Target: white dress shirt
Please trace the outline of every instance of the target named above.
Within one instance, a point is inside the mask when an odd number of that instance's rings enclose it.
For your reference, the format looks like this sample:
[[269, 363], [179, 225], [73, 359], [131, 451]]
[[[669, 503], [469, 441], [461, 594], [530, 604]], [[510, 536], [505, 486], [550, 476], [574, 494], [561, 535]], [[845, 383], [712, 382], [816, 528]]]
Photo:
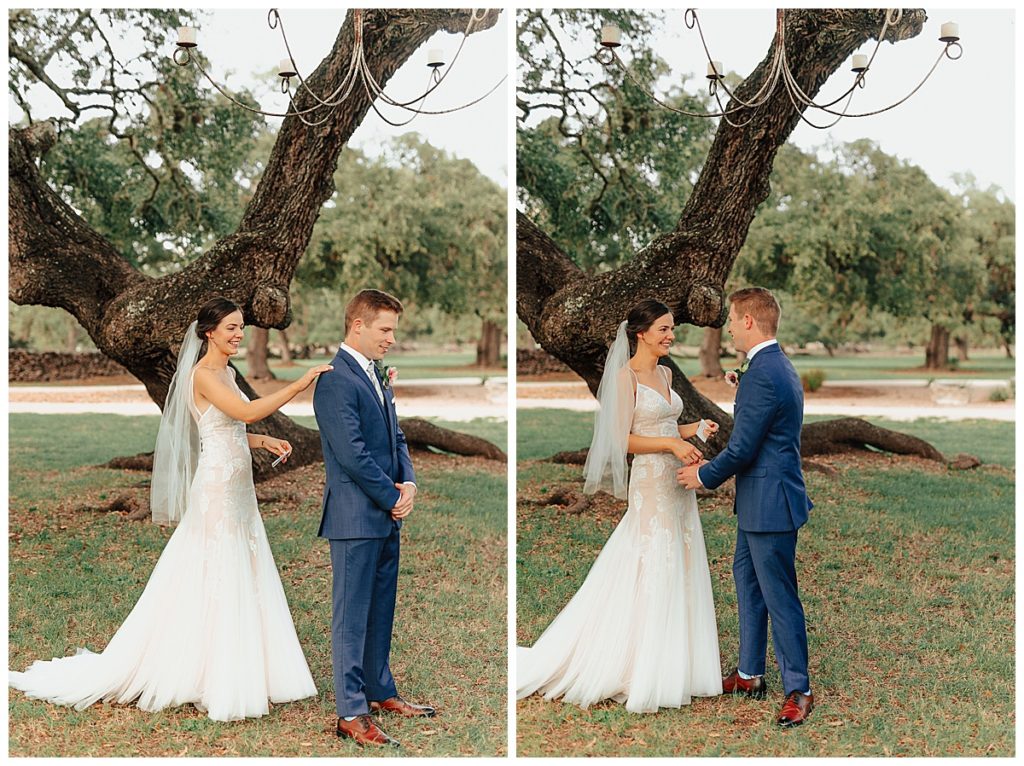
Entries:
[[374, 362], [366, 357], [359, 351], [349, 346], [343, 342], [341, 348], [353, 357], [362, 370], [366, 373], [372, 384], [382, 404], [384, 401], [384, 395], [378, 378], [374, 369]]

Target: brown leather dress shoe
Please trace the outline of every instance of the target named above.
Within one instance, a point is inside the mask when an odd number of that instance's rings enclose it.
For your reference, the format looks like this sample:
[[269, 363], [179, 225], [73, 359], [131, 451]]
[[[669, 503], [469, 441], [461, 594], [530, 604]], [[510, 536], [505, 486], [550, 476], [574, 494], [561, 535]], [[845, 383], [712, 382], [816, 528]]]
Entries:
[[778, 725], [784, 728], [791, 728], [802, 724], [814, 709], [814, 694], [808, 695], [795, 691], [787, 695], [777, 720]]
[[337, 724], [336, 735], [341, 738], [350, 738], [361, 746], [367, 745], [400, 747], [400, 743], [391, 737], [378, 726], [369, 714], [363, 714], [349, 721], [339, 717]]
[[433, 707], [411, 703], [405, 700], [400, 696], [397, 695], [383, 701], [370, 701], [369, 705], [372, 712], [377, 713], [385, 712], [407, 717], [431, 717], [435, 716], [435, 710]]
[[767, 694], [767, 685], [763, 675], [752, 679], [744, 679], [740, 676], [737, 668], [733, 670], [731, 674], [723, 679], [723, 693], [736, 695], [740, 694], [759, 699], [763, 699]]

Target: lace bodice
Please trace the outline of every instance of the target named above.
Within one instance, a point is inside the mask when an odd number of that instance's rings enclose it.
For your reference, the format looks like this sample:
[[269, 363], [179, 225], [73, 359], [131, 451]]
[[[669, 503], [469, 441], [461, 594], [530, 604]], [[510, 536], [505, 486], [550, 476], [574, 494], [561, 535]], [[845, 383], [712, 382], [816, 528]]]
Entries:
[[644, 436], [678, 436], [677, 421], [683, 410], [682, 400], [673, 389], [670, 394], [672, 404], [658, 391], [638, 382], [631, 433]]
[[[251, 538], [255, 533], [254, 519], [258, 514], [253, 486], [251, 454], [247, 438], [245, 423], [229, 416], [211, 404], [201, 414], [193, 405], [193, 415], [196, 419], [200, 438], [200, 453], [191, 491], [192, 507], [198, 508], [206, 523], [219, 533], [224, 531], [223, 523], [228, 520], [241, 524], [243, 534]], [[231, 386], [242, 400], [249, 401], [231, 377]]]

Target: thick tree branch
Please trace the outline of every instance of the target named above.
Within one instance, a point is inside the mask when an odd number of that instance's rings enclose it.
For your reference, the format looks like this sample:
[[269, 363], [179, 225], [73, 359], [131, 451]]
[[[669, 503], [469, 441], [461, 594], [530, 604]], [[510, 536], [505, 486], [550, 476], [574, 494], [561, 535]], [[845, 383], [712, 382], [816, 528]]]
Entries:
[[[588, 277], [574, 267], [561, 249], [522, 213], [517, 216], [517, 304], [519, 315], [545, 350], [571, 367], [596, 391], [603, 369], [604, 355], [617, 326], [632, 306], [644, 298], [656, 298], [668, 304], [677, 322], [720, 328], [726, 315], [725, 284], [758, 206], [767, 196], [774, 157], [801, 118], [780, 87], [744, 128], [721, 122], [705, 164], [675, 228], [657, 237], [622, 268]], [[857, 47], [880, 33], [884, 10], [844, 9], [786, 11], [786, 54], [795, 79], [811, 98]], [[688, 380], [676, 371], [673, 385], [687, 403], [683, 418], [710, 417], [720, 422], [722, 443], [731, 431], [731, 419], [695, 391]], [[922, 10], [904, 10], [900, 23], [889, 30], [888, 39], [893, 42], [919, 35], [926, 17]], [[746, 101], [763, 83], [775, 51], [771, 47], [758, 67], [735, 92]]]
[[[290, 321], [288, 288], [323, 203], [331, 196], [338, 155], [371, 107], [366, 93], [359, 90], [321, 126], [307, 127], [294, 117], [285, 119], [259, 185], [236, 232], [215, 244], [208, 252], [180, 272], [154, 280], [134, 269], [41, 179], [34, 160], [56, 140], [53, 126], [46, 123], [24, 130], [10, 129], [10, 296], [17, 303], [62, 307], [77, 318], [101, 351], [125, 367], [145, 384], [151, 397], [162, 407], [180, 341], [199, 306], [214, 294], [222, 294], [242, 306], [248, 323], [283, 329]], [[472, 10], [419, 9], [407, 11], [387, 9], [365, 11], [364, 46], [366, 64], [382, 88], [420, 45], [440, 29], [458, 34], [465, 30]], [[354, 40], [353, 17], [350, 12], [330, 53], [307, 80], [312, 90], [330, 93], [347, 70]], [[321, 459], [317, 435], [277, 414], [253, 426], [251, 431], [285, 437], [297, 448], [290, 466]], [[499, 11], [491, 10], [475, 23], [474, 32], [495, 25]], [[253, 399], [256, 395], [242, 378], [238, 384]], [[265, 470], [261, 457], [256, 457], [257, 470]], [[306, 106], [300, 96], [297, 108]]]

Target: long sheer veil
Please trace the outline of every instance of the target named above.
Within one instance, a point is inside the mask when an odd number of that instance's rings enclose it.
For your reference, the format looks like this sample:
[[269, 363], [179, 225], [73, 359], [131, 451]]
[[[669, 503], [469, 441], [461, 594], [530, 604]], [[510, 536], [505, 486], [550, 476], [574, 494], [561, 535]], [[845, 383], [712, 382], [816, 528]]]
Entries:
[[196, 332], [197, 322], [192, 322], [182, 342], [177, 359], [177, 365], [168, 390], [155, 447], [151, 485], [151, 502], [152, 520], [157, 523], [178, 523], [187, 507], [188, 497], [200, 450], [198, 428], [193, 412], [195, 408], [192, 396], [191, 374], [202, 345]]
[[627, 471], [626, 456], [633, 411], [633, 393], [631, 380], [628, 373], [629, 345], [626, 330], [627, 322], [623, 321], [618, 327], [615, 339], [608, 352], [602, 377], [597, 392], [599, 407], [595, 417], [594, 434], [584, 469], [584, 492], [590, 494], [602, 489], [610, 489], [617, 498], [625, 499], [627, 494]]

